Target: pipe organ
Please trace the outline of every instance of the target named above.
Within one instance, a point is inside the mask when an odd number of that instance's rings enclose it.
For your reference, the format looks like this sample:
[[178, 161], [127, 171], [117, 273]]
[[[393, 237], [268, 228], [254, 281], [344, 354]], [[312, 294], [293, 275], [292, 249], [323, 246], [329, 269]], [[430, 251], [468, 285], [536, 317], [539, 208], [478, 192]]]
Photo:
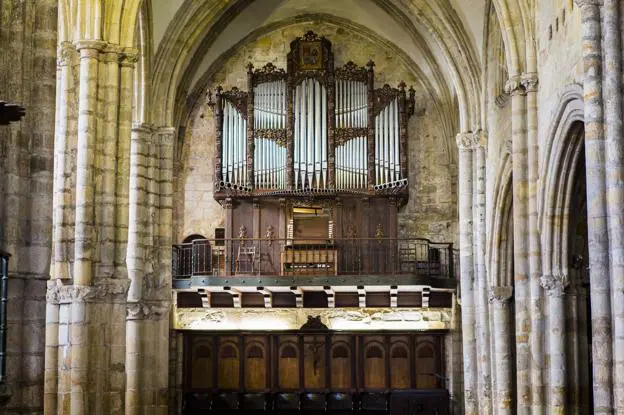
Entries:
[[[246, 91], [236, 88], [226, 91], [218, 86], [214, 95], [208, 94], [208, 102], [215, 114], [215, 177], [214, 197], [226, 207], [225, 238], [255, 239], [242, 245], [225, 263], [239, 264], [238, 258], [254, 257], [258, 239], [270, 234], [284, 243], [271, 245], [271, 252], [262, 253], [275, 268], [260, 270], [255, 265], [248, 267], [254, 271], [284, 274], [311, 275], [318, 271], [340, 273], [374, 260], [344, 245], [344, 239], [397, 238], [397, 210], [408, 198], [408, 119], [413, 114], [415, 91], [401, 82], [396, 88], [387, 85], [375, 88], [374, 62], [370, 61], [363, 68], [352, 62], [335, 68], [331, 44], [327, 39], [309, 32], [291, 42], [285, 70], [270, 63], [261, 68], [247, 67]], [[244, 267], [234, 265], [239, 273]]]
[[414, 89], [407, 90], [402, 82], [396, 89], [386, 85], [375, 90], [373, 61], [362, 68], [351, 62], [334, 69], [331, 42], [310, 32], [291, 43], [291, 49], [287, 59], [287, 70], [277, 68], [270, 63], [259, 69], [248, 66], [247, 93], [235, 88], [227, 92], [217, 87], [215, 99], [209, 93], [209, 103], [216, 113], [216, 146], [215, 195], [244, 195], [319, 193], [377, 195], [390, 193], [407, 195], [407, 123], [414, 110]]

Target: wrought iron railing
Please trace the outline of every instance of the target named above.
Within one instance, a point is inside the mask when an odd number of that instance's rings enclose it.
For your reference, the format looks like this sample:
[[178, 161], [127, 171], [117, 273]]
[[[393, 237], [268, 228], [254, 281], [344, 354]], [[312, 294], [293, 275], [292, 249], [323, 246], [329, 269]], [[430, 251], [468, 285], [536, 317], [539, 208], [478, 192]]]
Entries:
[[304, 275], [315, 276], [360, 275], [414, 275], [444, 278], [455, 278], [457, 255], [452, 243], [437, 243], [423, 238], [360, 238], [338, 239], [261, 239], [247, 238], [245, 239], [201, 239], [188, 243], [174, 245], [172, 258], [173, 278], [188, 278], [194, 276], [233, 276], [237, 275], [292, 276]]

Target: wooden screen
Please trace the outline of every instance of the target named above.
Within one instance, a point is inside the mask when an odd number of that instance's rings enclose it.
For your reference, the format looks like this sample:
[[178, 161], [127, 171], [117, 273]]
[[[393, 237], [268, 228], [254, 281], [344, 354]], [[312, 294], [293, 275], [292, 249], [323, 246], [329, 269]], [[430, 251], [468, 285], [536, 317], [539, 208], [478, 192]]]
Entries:
[[212, 391], [216, 390], [257, 392], [278, 391], [375, 391], [444, 388], [444, 366], [443, 333], [424, 334], [410, 333], [307, 333], [288, 332], [282, 333], [192, 333], [186, 334], [185, 373], [185, 391]]

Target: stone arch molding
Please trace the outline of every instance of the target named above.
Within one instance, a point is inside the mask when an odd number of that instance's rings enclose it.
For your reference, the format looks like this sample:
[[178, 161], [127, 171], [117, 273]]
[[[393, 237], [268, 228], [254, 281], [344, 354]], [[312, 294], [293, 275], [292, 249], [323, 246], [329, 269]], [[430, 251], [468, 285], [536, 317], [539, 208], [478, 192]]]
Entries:
[[563, 289], [568, 284], [567, 253], [567, 225], [574, 175], [579, 162], [584, 144], [584, 136], [582, 126], [584, 119], [583, 89], [581, 85], [573, 84], [565, 88], [560, 100], [545, 141], [546, 145], [541, 171], [542, 183], [539, 195], [538, 219], [541, 231], [542, 257], [542, 285], [548, 289], [554, 288], [553, 283]]

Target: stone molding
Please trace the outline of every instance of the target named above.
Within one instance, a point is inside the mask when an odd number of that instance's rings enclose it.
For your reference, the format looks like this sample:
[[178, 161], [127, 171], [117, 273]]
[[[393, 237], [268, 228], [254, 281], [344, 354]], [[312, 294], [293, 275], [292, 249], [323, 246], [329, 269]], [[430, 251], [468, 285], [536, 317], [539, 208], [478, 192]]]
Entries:
[[513, 297], [513, 286], [491, 286], [489, 294], [489, 302], [492, 304], [505, 305], [510, 304]]
[[514, 76], [507, 81], [505, 85], [505, 91], [508, 95], [512, 96], [517, 95], [526, 95], [526, 89], [520, 76]]
[[76, 49], [80, 54], [80, 59], [98, 59], [101, 52], [106, 48], [107, 44], [106, 42], [98, 40], [79, 40], [74, 43]]
[[126, 279], [115, 279], [108, 278], [96, 281], [94, 285], [87, 286], [79, 285], [63, 285], [62, 281], [58, 279], [49, 281], [46, 296], [47, 303], [58, 304], [77, 302], [94, 302], [109, 301], [114, 302], [125, 301], [130, 284], [130, 280]]
[[170, 301], [164, 301], [150, 302], [148, 301], [140, 301], [136, 302], [127, 303], [127, 309], [126, 320], [145, 320], [158, 321], [169, 317]]
[[547, 295], [551, 297], [561, 297], [565, 295], [565, 291], [569, 284], [568, 276], [564, 274], [556, 274], [554, 275], [545, 275], [540, 278], [540, 283], [541, 287], [545, 290]]
[[521, 83], [524, 88], [526, 92], [537, 92], [539, 84], [539, 80], [537, 74], [538, 73], [524, 73], [521, 78]]

